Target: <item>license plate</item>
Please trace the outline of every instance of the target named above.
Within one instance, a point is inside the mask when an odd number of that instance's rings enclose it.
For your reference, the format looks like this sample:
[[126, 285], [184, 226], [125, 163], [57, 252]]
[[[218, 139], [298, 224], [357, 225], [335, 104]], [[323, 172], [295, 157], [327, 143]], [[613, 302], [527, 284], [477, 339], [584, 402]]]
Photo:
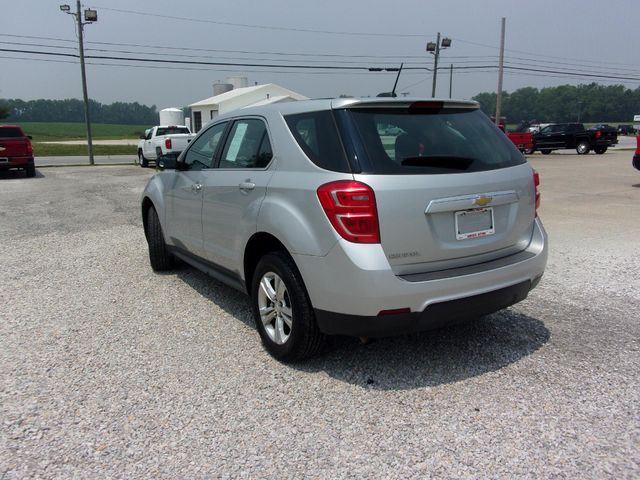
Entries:
[[460, 240], [476, 238], [487, 236], [495, 233], [494, 220], [494, 213], [492, 207], [473, 209], [455, 212], [455, 219], [456, 239]]

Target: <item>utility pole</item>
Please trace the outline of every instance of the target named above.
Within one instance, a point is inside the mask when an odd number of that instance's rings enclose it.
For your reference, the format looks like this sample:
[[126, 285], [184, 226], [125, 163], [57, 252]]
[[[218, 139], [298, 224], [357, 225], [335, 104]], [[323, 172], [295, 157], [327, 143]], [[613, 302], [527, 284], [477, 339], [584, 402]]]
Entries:
[[426, 51], [434, 55], [433, 82], [432, 80], [432, 97], [435, 97], [437, 77], [438, 63], [441, 48], [445, 49], [451, 46], [451, 39], [446, 37], [441, 40], [440, 41], [441, 35], [440, 31], [437, 34], [437, 42], [428, 42], [426, 47]]
[[502, 98], [503, 82], [504, 53], [505, 35], [506, 18], [502, 16], [501, 23], [501, 39], [500, 48], [499, 67], [498, 84], [498, 88], [496, 100], [496, 104], [495, 123], [497, 127], [500, 123]]
[[97, 20], [97, 11], [90, 9], [85, 10], [85, 22], [82, 21], [81, 10], [81, 2], [78, 0], [76, 2], [76, 13], [71, 13], [69, 5], [61, 5], [60, 10], [64, 12], [75, 16], [77, 23], [77, 28], [79, 43], [79, 55], [80, 59], [84, 109], [87, 134], [87, 139], [89, 159], [90, 166], [95, 164], [93, 150], [92, 136], [88, 92], [86, 78], [83, 39], [83, 29], [84, 25], [92, 23]]
[[437, 72], [438, 66], [438, 61], [440, 50], [440, 32], [438, 32], [437, 35], [436, 45], [434, 57], [433, 82], [432, 80], [432, 98], [435, 97], [436, 87]]
[[449, 88], [449, 98], [452, 98], [452, 90], [453, 72], [453, 64], [450, 64], [450, 69]]

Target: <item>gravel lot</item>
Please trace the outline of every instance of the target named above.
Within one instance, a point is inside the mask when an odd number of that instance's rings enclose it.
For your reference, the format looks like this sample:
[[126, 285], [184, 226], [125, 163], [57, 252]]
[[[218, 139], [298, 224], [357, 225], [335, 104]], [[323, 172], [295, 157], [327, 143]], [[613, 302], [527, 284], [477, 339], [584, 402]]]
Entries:
[[640, 213], [640, 173], [630, 167], [632, 151], [601, 155], [534, 155], [532, 162], [542, 175], [542, 216], [550, 235], [552, 248], [546, 276], [526, 301], [510, 309], [463, 326], [362, 344], [349, 338], [334, 338], [325, 356], [293, 367], [275, 362], [262, 350], [245, 297], [188, 267], [163, 275], [151, 273], [139, 215], [138, 196], [152, 171], [133, 166], [42, 168], [33, 180], [18, 172], [0, 173], [0, 240], [4, 246], [0, 264], [1, 301], [0, 314], [0, 478], [420, 478], [429, 477], [464, 478], [638, 478], [640, 474], [640, 281]]

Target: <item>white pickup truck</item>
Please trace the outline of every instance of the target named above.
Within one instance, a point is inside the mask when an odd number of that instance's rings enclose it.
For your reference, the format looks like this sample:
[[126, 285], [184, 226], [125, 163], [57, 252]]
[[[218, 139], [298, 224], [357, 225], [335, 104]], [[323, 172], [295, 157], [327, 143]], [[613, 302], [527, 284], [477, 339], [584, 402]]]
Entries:
[[186, 149], [189, 142], [195, 137], [186, 126], [156, 126], [146, 130], [143, 136], [141, 134], [137, 150], [138, 157], [141, 167], [147, 167], [149, 161], [156, 161], [160, 156], [170, 154], [178, 154]]

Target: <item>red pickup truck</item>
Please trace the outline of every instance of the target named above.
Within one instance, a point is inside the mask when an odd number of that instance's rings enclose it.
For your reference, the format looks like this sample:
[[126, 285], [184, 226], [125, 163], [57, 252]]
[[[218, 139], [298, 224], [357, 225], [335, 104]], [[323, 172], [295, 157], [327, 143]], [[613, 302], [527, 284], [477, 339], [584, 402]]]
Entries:
[[[502, 130], [516, 147], [523, 153], [528, 155], [533, 153], [535, 151], [534, 138], [533, 134], [530, 132], [521, 130], [511, 131], [507, 131], [504, 122], [506, 117], [501, 117], [498, 127]], [[495, 121], [495, 117], [492, 116], [490, 120]]]
[[0, 170], [17, 169], [25, 169], [27, 177], [34, 177], [36, 173], [31, 140], [30, 136], [25, 135], [20, 127], [13, 125], [0, 125]]

